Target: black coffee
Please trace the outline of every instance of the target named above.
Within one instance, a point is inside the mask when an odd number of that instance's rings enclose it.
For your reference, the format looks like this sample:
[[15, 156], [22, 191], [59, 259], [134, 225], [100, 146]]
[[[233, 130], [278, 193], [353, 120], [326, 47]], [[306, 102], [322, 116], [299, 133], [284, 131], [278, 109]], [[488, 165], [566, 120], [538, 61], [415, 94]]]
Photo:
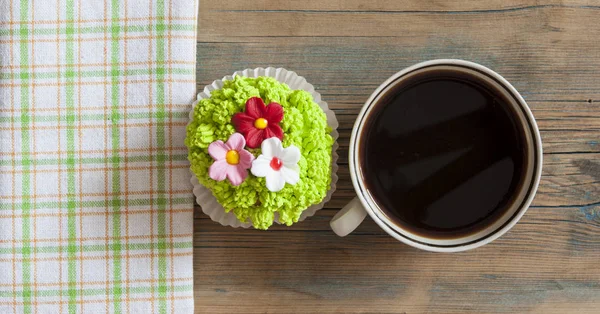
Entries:
[[431, 238], [450, 238], [461, 237], [481, 230], [499, 218], [511, 204], [523, 180], [526, 160], [526, 147], [524, 131], [518, 122], [516, 114], [502, 93], [486, 82], [471, 74], [451, 70], [433, 69], [407, 78], [384, 95], [367, 117], [359, 146], [359, 161], [367, 189], [377, 204], [389, 218], [412, 232]]

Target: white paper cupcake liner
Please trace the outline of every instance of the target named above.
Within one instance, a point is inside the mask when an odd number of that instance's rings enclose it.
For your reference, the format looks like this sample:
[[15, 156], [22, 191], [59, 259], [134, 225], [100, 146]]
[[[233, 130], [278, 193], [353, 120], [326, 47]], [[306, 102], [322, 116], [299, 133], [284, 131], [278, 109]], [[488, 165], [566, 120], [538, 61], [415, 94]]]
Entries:
[[[313, 86], [307, 82], [305, 78], [283, 68], [275, 68], [269, 67], [265, 68], [248, 69], [236, 72], [230, 76], [226, 76], [219, 80], [216, 80], [211, 84], [204, 87], [203, 91], [198, 94], [197, 99], [193, 106], [195, 107], [201, 99], [210, 98], [211, 92], [222, 88], [225, 80], [232, 80], [234, 76], [254, 77], [265, 76], [276, 78], [279, 82], [287, 84], [293, 90], [305, 90], [311, 94], [315, 103], [317, 103], [326, 114], [328, 124], [332, 130], [330, 134], [334, 140], [332, 148], [332, 166], [331, 187], [322, 202], [311, 206], [304, 210], [299, 219], [299, 222], [315, 214], [317, 210], [323, 208], [324, 204], [329, 201], [336, 188], [336, 184], [338, 180], [337, 172], [338, 168], [337, 162], [338, 158], [337, 150], [338, 146], [337, 140], [339, 136], [337, 130], [338, 122], [334, 112], [330, 110], [326, 102], [322, 101], [320, 93], [316, 92]], [[202, 211], [214, 221], [219, 223], [224, 226], [249, 228], [252, 224], [239, 221], [232, 211], [227, 213], [224, 209], [218, 202], [210, 190], [200, 184], [193, 171], [191, 181], [193, 188], [193, 192], [196, 197], [197, 202], [201, 207]], [[193, 109], [189, 113], [190, 123], [193, 121]], [[277, 215], [274, 222], [279, 223]]]

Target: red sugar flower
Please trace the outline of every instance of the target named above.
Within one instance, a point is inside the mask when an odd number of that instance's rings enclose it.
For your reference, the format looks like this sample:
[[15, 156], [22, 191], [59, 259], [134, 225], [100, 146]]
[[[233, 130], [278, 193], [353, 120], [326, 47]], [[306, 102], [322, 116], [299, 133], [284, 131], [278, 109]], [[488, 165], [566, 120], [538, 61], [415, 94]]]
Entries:
[[246, 140], [246, 145], [250, 148], [258, 148], [264, 140], [272, 137], [276, 137], [281, 141], [283, 137], [283, 132], [279, 124], [283, 117], [283, 109], [280, 104], [273, 102], [266, 106], [261, 98], [257, 97], [252, 97], [246, 101], [245, 112], [237, 113], [232, 117], [232, 123], [238, 132], [243, 134]]

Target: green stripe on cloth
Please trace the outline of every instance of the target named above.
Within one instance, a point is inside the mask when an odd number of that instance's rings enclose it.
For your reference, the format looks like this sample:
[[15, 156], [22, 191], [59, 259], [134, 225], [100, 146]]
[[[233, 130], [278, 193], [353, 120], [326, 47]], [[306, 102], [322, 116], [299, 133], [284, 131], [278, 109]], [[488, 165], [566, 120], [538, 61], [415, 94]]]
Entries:
[[[37, 114], [30, 118], [30, 122], [36, 123], [53, 122], [66, 122], [67, 120], [66, 116]], [[145, 121], [149, 119], [155, 119], [158, 117], [158, 113], [140, 112], [129, 112], [123, 115], [124, 118], [130, 120], [135, 120], [137, 119]], [[82, 121], [96, 121], [100, 123], [104, 123], [106, 117], [103, 113], [93, 114], [88, 114], [82, 113], [79, 118]], [[10, 119], [21, 119], [21, 115], [17, 115], [9, 117], [0, 117], [0, 123], [7, 123], [13, 121]], [[183, 119], [188, 117], [188, 113], [180, 112], [175, 112], [171, 114], [173, 118]], [[38, 77], [36, 74], [36, 78]]]
[[[31, 247], [30, 243], [31, 235], [30, 217], [31, 211], [31, 176], [30, 169], [31, 161], [29, 156], [30, 146], [30, 121], [29, 114], [30, 104], [29, 99], [30, 95], [29, 84], [29, 76], [25, 77], [21, 77], [21, 125], [22, 129], [21, 134], [21, 150], [24, 156], [21, 163], [23, 172], [22, 181], [22, 212], [23, 216], [22, 221], [22, 236], [25, 241], [21, 250], [23, 257], [22, 268], [22, 278], [24, 285], [22, 292], [22, 296], [25, 313], [31, 313], [31, 296], [32, 292], [31, 287], [31, 264], [30, 257]], [[29, 31], [22, 24], [19, 31], [20, 35], [20, 61], [21, 67], [29, 68], [29, 49], [28, 40]], [[20, 5], [20, 20], [29, 20], [29, 2], [26, 0], [21, 0]]]
[[67, 144], [67, 172], [68, 176], [67, 183], [67, 219], [68, 241], [67, 253], [68, 259], [67, 269], [68, 277], [68, 290], [69, 302], [68, 307], [69, 313], [76, 313], [77, 289], [77, 272], [76, 257], [78, 252], [76, 242], [76, 197], [75, 148], [75, 70], [73, 65], [75, 57], [75, 50], [74, 35], [75, 31], [74, 22], [75, 17], [74, 14], [75, 4], [73, 0], [68, 0], [66, 4], [66, 16], [67, 22], [66, 31], [66, 64], [72, 65], [66, 67], [66, 118], [67, 126], [66, 130]]
[[[82, 208], [86, 208], [90, 209], [95, 208], [105, 208], [113, 204], [113, 200], [99, 200], [97, 201], [89, 201], [77, 202], [75, 206]], [[145, 198], [141, 199], [129, 199], [129, 207], [138, 207], [142, 206], [146, 207], [150, 205], [158, 202], [158, 198]], [[56, 208], [63, 207], [67, 202], [60, 202], [56, 201], [50, 202], [39, 202], [39, 200], [36, 204], [36, 209], [51, 208]], [[189, 197], [171, 197], [170, 202], [175, 205], [181, 205], [190, 203]], [[0, 203], [0, 214], [2, 210], [11, 210], [13, 206], [18, 208], [23, 206], [23, 202], [15, 202], [11, 204], [5, 203]], [[132, 213], [136, 211], [132, 209]], [[103, 214], [102, 212], [97, 215]]]
[[157, 104], [157, 132], [156, 130], [157, 145], [160, 151], [157, 155], [158, 171], [157, 175], [158, 179], [159, 202], [158, 205], [158, 233], [159, 237], [158, 241], [159, 255], [159, 284], [158, 288], [159, 296], [159, 313], [163, 314], [167, 312], [167, 307], [166, 298], [168, 285], [166, 281], [167, 273], [167, 263], [166, 256], [167, 252], [165, 235], [166, 233], [166, 216], [165, 212], [167, 203], [165, 182], [166, 178], [165, 164], [168, 158], [164, 152], [165, 144], [165, 120], [166, 116], [165, 109], [165, 82], [164, 78], [166, 69], [165, 64], [165, 30], [166, 26], [164, 18], [165, 12], [165, 2], [162, 0], [157, 0], [157, 18], [156, 30], [157, 36], [156, 59], [159, 64], [163, 65], [156, 74]]
[[[43, 297], [68, 296], [68, 294], [63, 290], [50, 289], [46, 290], [44, 289], [40, 289], [38, 295], [38, 296]], [[105, 289], [83, 289], [79, 292], [84, 296], [101, 296], [106, 294]], [[143, 294], [151, 292], [154, 286], [143, 286], [141, 287], [132, 287], [128, 290], [132, 294]], [[18, 296], [24, 293], [24, 290], [16, 290], [14, 291], [0, 291], [0, 297], [9, 297]], [[174, 285], [174, 292], [184, 292], [194, 288], [192, 285]]]
[[119, 9], [120, 1], [116, 0], [112, 0], [111, 6], [112, 14], [111, 37], [111, 74], [112, 86], [111, 93], [112, 97], [111, 128], [111, 139], [113, 152], [112, 159], [113, 170], [111, 171], [113, 196], [112, 235], [115, 239], [113, 249], [113, 306], [116, 313], [121, 312], [121, 306], [122, 288], [121, 284], [122, 268], [121, 243], [120, 239], [121, 233], [121, 201], [119, 195], [121, 189], [120, 182], [121, 178], [119, 169], [120, 165], [119, 151], [120, 145], [120, 135], [118, 123], [120, 119], [119, 108], [120, 102], [119, 93], [120, 83], [119, 76], [121, 75], [119, 67], [120, 61], [120, 44], [119, 40], [121, 28], [119, 24]]
[[[73, 76], [87, 78], [99, 78], [113, 75], [114, 74], [104, 70], [78, 71], [74, 71], [72, 68]], [[138, 76], [147, 75], [151, 73], [156, 73], [162, 67], [147, 69], [149, 68], [130, 69], [119, 72], [119, 76]], [[46, 72], [43, 70], [35, 70], [36, 79], [55, 79], [64, 76], [64, 73], [54, 71], [52, 72]], [[26, 79], [32, 75], [33, 71], [21, 71], [23, 72], [9, 73], [0, 73], [0, 79], [9, 79], [13, 77]], [[193, 69], [173, 67], [173, 74], [184, 74], [191, 75], [195, 73]], [[76, 65], [72, 63], [65, 63], [65, 67], [72, 67]]]
[[[22, 23], [20, 28], [25, 30], [34, 35], [65, 35], [68, 31], [66, 27], [52, 28], [35, 26], [37, 27], [32, 30], [27, 28], [27, 24]], [[92, 27], [81, 27], [77, 32], [81, 34], [103, 34], [106, 32], [110, 32], [110, 27], [98, 26]], [[177, 31], [194, 31], [198, 27], [194, 24], [184, 23], [174, 23], [165, 26], [168, 30]], [[152, 30], [155, 26], [155, 24], [150, 24], [146, 25], [130, 25], [121, 29], [131, 33], [144, 33]], [[0, 36], [9, 36], [12, 34], [7, 30], [0, 30]]]
[[[54, 158], [45, 158], [41, 157], [37, 158], [26, 157], [29, 161], [34, 163], [39, 166], [58, 165], [62, 165], [62, 160]], [[143, 156], [138, 156], [118, 157], [113, 159], [119, 162], [138, 163], [147, 162], [154, 158], [143, 154]], [[89, 158], [75, 158], [74, 161], [77, 164], [89, 164], [91, 165], [103, 163], [105, 159], [101, 157], [91, 157]], [[188, 155], [180, 154], [174, 154], [169, 157], [174, 161], [183, 161], [187, 160]], [[12, 162], [8, 160], [0, 160], [0, 166], [12, 166]], [[22, 163], [22, 159], [15, 158], [14, 161], [18, 163]], [[2, 208], [2, 204], [0, 204], [0, 208]], [[130, 166], [132, 167], [136, 165]]]
[[[70, 245], [66, 246], [41, 246], [39, 245], [32, 249], [30, 253], [43, 254], [47, 254], [56, 253], [71, 249]], [[123, 245], [119, 248], [131, 251], [145, 251], [152, 248], [153, 243], [128, 243], [130, 244]], [[77, 251], [90, 252], [101, 252], [107, 249], [106, 245], [102, 244], [95, 245], [84, 245], [82, 246], [76, 245]], [[192, 243], [186, 242], [176, 242], [174, 243], [169, 243], [164, 246], [169, 249], [180, 249], [191, 248], [193, 247]], [[0, 248], [0, 254], [8, 254], [13, 252], [13, 248]], [[109, 244], [108, 249], [112, 250], [116, 249], [116, 244]], [[22, 250], [22, 247], [15, 247], [15, 250]], [[165, 234], [164, 238], [169, 238], [169, 236]]]

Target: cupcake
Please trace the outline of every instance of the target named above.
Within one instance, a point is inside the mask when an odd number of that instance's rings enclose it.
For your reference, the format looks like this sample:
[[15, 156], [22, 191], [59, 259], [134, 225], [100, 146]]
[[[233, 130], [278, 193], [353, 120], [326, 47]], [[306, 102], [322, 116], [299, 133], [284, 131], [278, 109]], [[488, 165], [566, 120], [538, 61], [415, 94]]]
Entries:
[[[191, 164], [192, 181], [197, 199], [204, 212], [224, 225], [252, 227], [267, 230], [275, 221], [289, 226], [312, 214], [328, 200], [335, 187], [335, 137], [337, 137], [335, 116], [320, 99], [315, 100], [312, 94], [319, 96], [305, 80], [294, 73], [281, 69], [268, 68], [246, 71], [214, 83], [199, 95], [199, 99], [190, 115], [185, 143], [189, 150], [188, 157]], [[294, 89], [285, 83], [286, 80], [305, 88]]]

